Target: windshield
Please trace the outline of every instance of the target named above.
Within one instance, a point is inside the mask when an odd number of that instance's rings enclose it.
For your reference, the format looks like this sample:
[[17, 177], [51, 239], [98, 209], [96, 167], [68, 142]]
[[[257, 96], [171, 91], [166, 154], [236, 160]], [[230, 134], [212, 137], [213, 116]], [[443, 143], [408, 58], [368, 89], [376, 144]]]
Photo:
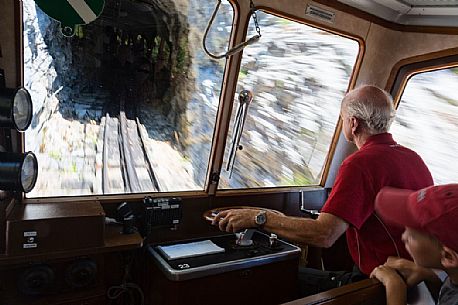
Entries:
[[[157, 1], [153, 3], [125, 0], [106, 0], [103, 12], [94, 22], [76, 27], [74, 37], [63, 37], [60, 23], [50, 18], [31, 0], [25, 0], [23, 5], [24, 17], [24, 63], [25, 85], [33, 97], [34, 120], [25, 135], [25, 149], [36, 152], [40, 172], [35, 189], [26, 197], [80, 195], [119, 194], [138, 192], [154, 192], [203, 190], [204, 186], [224, 70], [225, 60], [213, 61], [202, 52], [201, 39], [214, 7], [214, 1]], [[225, 52], [231, 31], [233, 14], [232, 6], [224, 0], [208, 38], [207, 47], [214, 53]]]

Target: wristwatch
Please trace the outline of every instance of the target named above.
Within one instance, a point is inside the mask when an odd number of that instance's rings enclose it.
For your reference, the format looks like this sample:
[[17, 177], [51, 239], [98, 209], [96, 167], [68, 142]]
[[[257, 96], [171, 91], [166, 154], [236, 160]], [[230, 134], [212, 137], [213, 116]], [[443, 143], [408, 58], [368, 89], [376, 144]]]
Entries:
[[255, 217], [255, 222], [258, 227], [262, 228], [262, 226], [266, 223], [267, 219], [267, 212], [263, 210], [262, 209]]

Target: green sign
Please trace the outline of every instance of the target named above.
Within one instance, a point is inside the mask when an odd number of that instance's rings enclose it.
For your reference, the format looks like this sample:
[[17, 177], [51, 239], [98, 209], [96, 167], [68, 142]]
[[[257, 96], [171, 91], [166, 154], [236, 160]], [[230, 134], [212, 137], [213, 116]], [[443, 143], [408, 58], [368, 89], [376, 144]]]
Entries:
[[102, 13], [104, 6], [104, 0], [61, 0], [57, 1], [45, 0], [35, 0], [36, 3], [41, 9], [45, 13], [50, 17], [61, 22], [61, 30], [63, 35], [69, 37], [74, 35], [75, 31], [75, 25], [82, 24], [87, 24], [93, 21]]

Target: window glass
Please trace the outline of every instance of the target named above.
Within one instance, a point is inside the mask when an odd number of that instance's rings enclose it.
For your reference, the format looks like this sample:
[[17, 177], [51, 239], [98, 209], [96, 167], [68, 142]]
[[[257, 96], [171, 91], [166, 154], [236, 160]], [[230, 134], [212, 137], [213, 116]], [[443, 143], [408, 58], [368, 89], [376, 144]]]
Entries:
[[[35, 188], [27, 197], [115, 194], [141, 192], [203, 190], [207, 169], [224, 70], [225, 60], [213, 61], [203, 53], [201, 45], [204, 31], [215, 5], [214, 0], [166, 1], [145, 2], [126, 0], [106, 0], [102, 14], [91, 24], [76, 27], [74, 37], [65, 37], [61, 34], [60, 23], [50, 18], [31, 0], [24, 0], [24, 61], [25, 85], [31, 92], [34, 105], [34, 120], [25, 135], [25, 149], [36, 152], [39, 163], [39, 177]], [[212, 52], [218, 53], [226, 50], [231, 30], [233, 15], [232, 6], [224, 0], [208, 38], [207, 45]]]
[[[244, 49], [232, 115], [230, 135], [226, 147], [224, 168], [221, 175], [220, 188], [236, 188], [315, 185], [319, 183], [339, 116], [341, 100], [347, 89], [353, 68], [359, 52], [359, 45], [356, 41], [262, 12], [257, 12], [262, 36], [259, 42]], [[232, 173], [226, 170], [231, 150], [232, 136], [234, 132], [234, 120], [239, 107], [238, 94], [243, 90], [250, 90], [254, 97], [248, 108], [248, 113]], [[248, 31], [249, 38], [256, 33], [252, 19]]]
[[456, 162], [456, 153], [458, 149], [458, 140], [456, 136], [458, 132], [458, 89], [458, 68], [452, 68], [430, 72], [414, 75], [408, 82], [402, 96], [391, 131], [399, 143], [416, 151], [423, 159], [432, 173], [435, 184], [456, 183], [458, 179], [458, 162]]

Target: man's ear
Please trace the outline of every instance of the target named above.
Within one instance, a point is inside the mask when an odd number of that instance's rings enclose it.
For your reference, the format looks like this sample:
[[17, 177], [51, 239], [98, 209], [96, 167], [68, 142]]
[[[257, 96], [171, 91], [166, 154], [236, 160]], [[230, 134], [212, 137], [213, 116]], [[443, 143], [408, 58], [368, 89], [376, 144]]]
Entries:
[[359, 124], [359, 123], [358, 119], [354, 117], [350, 117], [350, 126], [352, 134], [355, 135], [357, 130], [358, 130]]
[[444, 245], [441, 254], [441, 262], [444, 267], [448, 269], [449, 268], [458, 268], [458, 253], [452, 249], [445, 246]]

